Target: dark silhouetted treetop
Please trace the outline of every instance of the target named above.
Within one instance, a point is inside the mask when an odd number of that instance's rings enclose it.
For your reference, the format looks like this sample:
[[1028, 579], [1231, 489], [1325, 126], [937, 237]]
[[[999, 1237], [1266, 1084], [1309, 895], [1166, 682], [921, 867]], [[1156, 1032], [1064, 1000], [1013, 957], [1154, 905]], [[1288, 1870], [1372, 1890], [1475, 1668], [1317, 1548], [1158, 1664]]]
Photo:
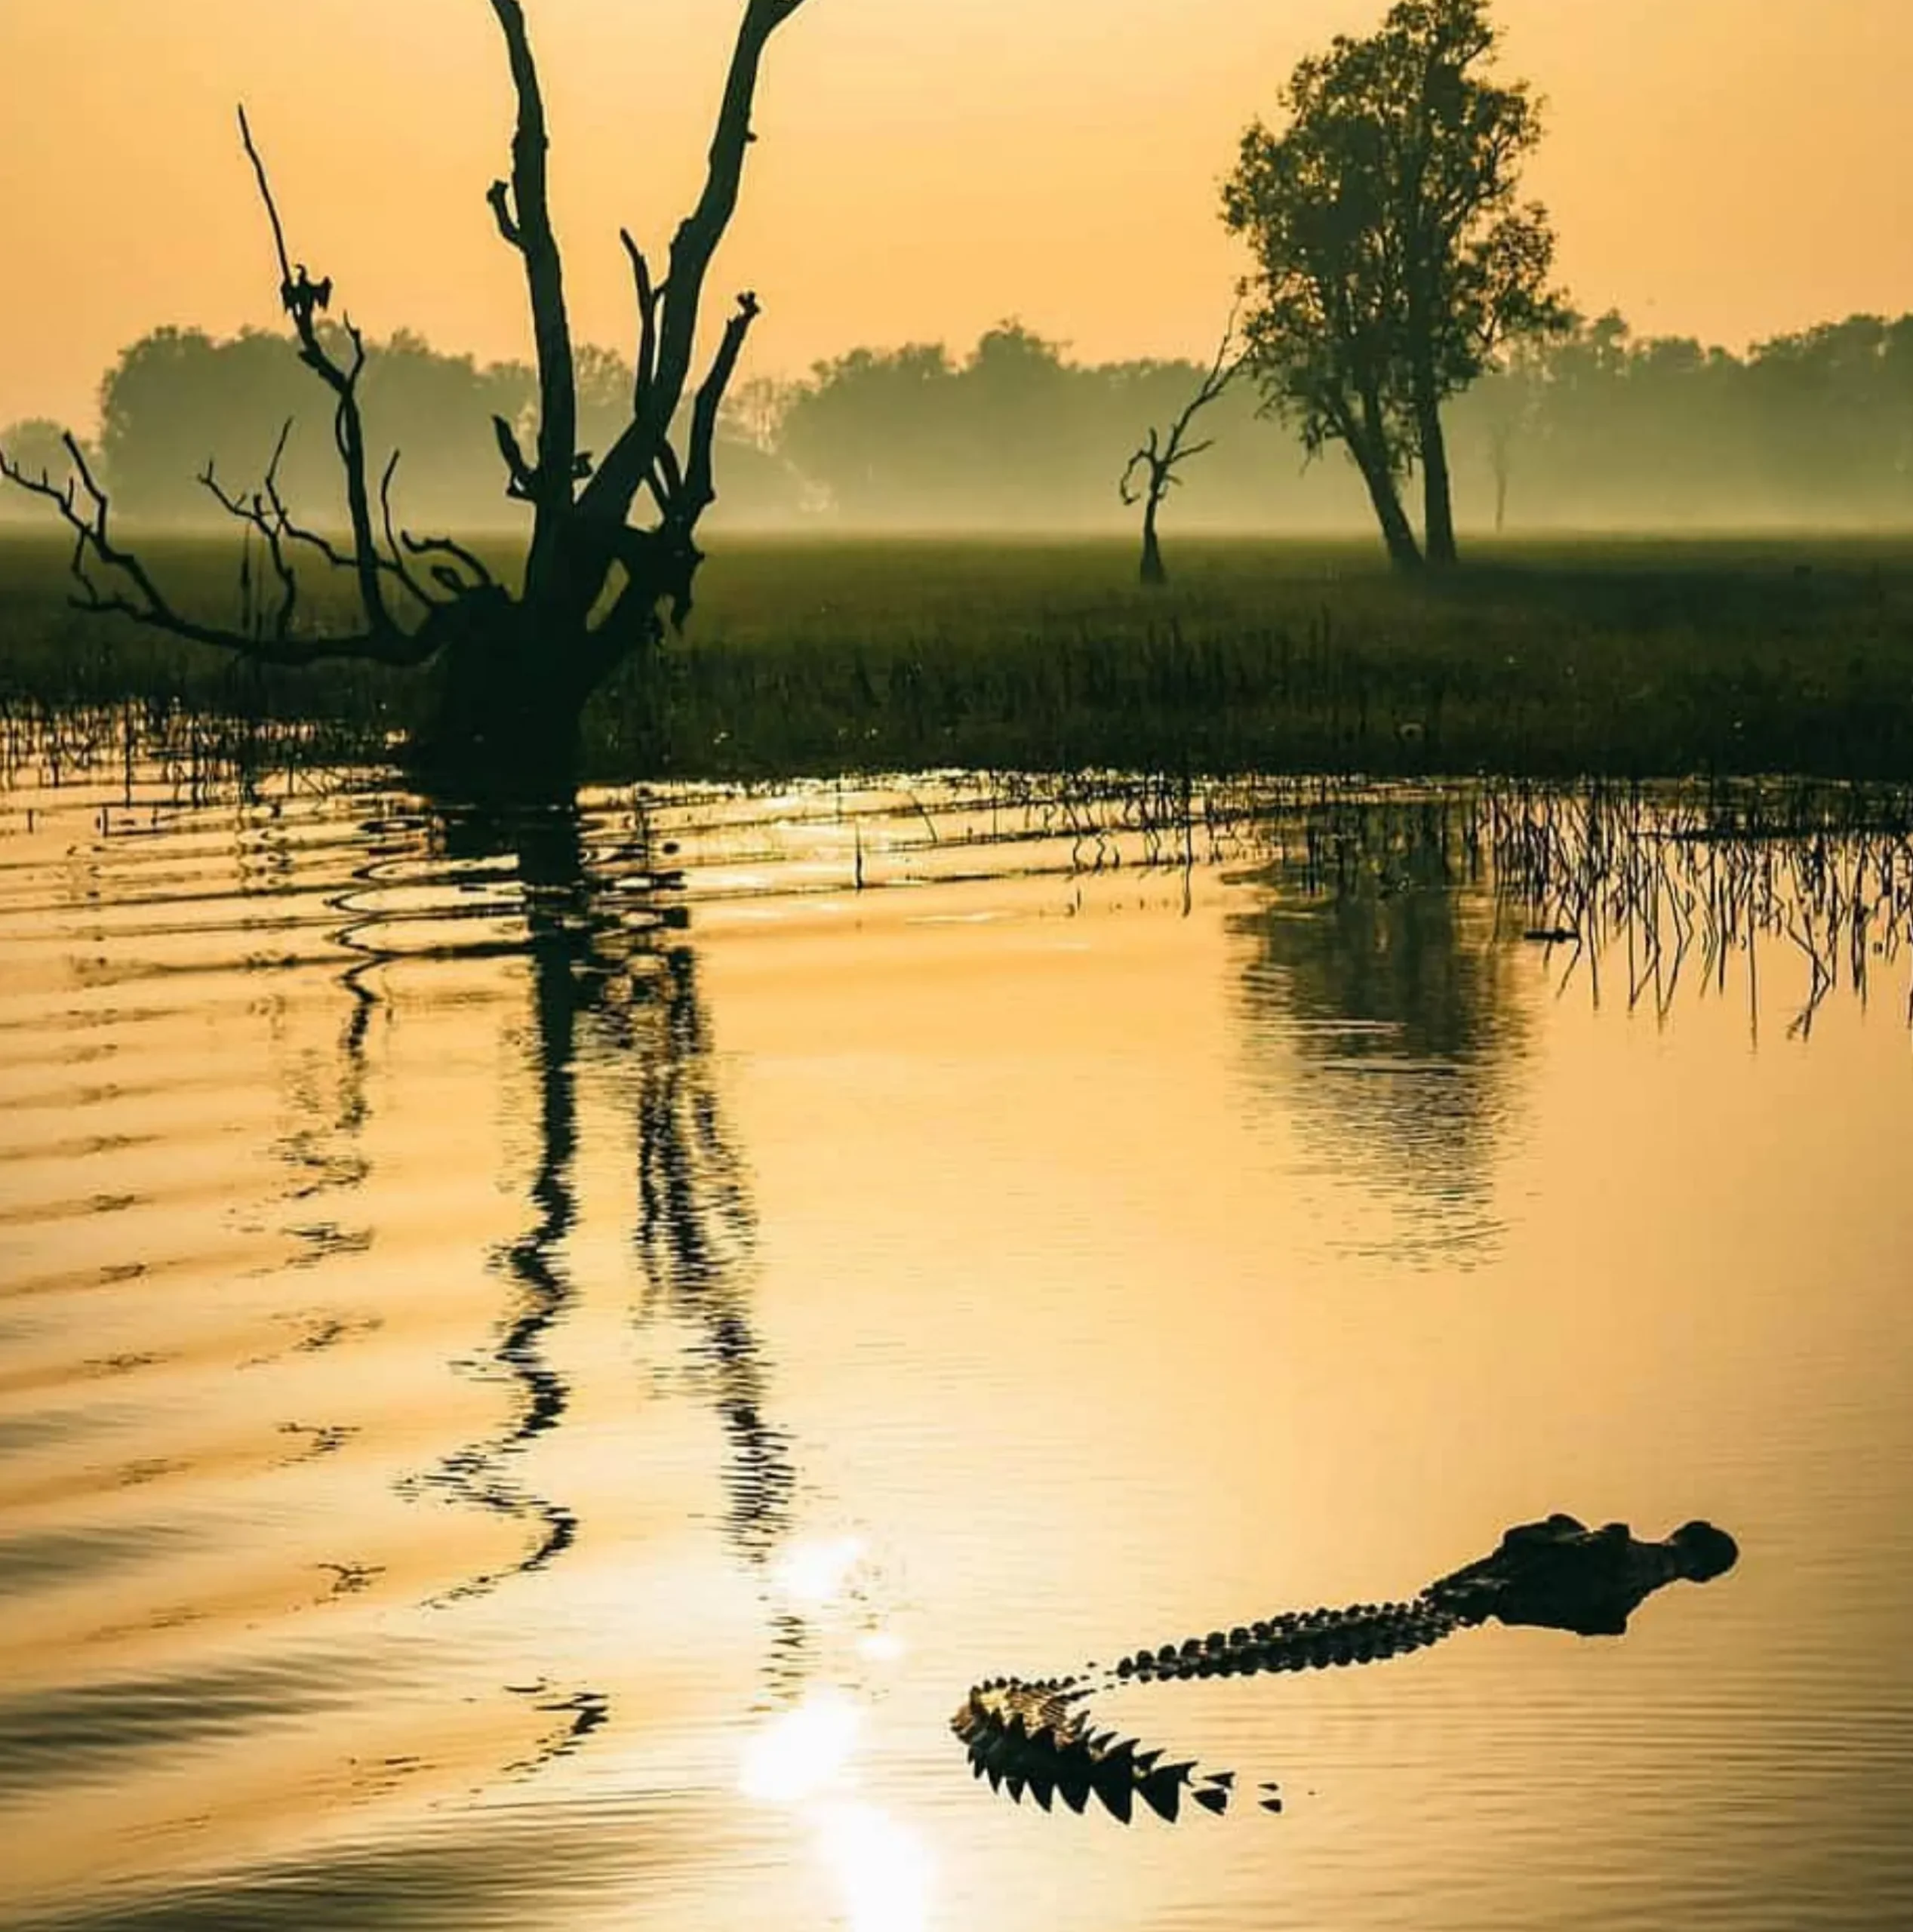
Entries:
[[[420, 537], [400, 526], [395, 507], [395, 450], [374, 475], [364, 404], [369, 355], [365, 337], [336, 303], [332, 278], [307, 267], [291, 248], [264, 161], [242, 109], [239, 130], [271, 232], [278, 287], [297, 361], [329, 395], [346, 534], [335, 540], [316, 521], [294, 518], [281, 473], [291, 431], [281, 429], [258, 486], [235, 488], [208, 462], [201, 483], [264, 558], [272, 588], [236, 629], [180, 609], [115, 530], [107, 489], [73, 438], [65, 481], [0, 460], [11, 481], [51, 503], [72, 531], [79, 605], [266, 663], [298, 666], [329, 657], [439, 667], [441, 698], [435, 749], [478, 780], [556, 784], [569, 776], [582, 706], [613, 669], [688, 618], [698, 568], [697, 525], [716, 497], [713, 450], [724, 396], [759, 308], [754, 294], [740, 295], [700, 377], [694, 369], [699, 316], [712, 261], [738, 204], [763, 57], [770, 38], [804, 0], [744, 0], [700, 194], [672, 238], [662, 278], [629, 232], [622, 238], [633, 277], [636, 346], [623, 408], [606, 412], [604, 363], [575, 352], [549, 197], [550, 131], [524, 10], [519, 0], [487, 0], [503, 41], [517, 107], [509, 174], [487, 194], [502, 240], [521, 258], [536, 354], [534, 409], [495, 409], [491, 425], [509, 497], [530, 507], [532, 527], [520, 585], [504, 584], [471, 548], [449, 537]], [[315, 566], [347, 573], [356, 590], [356, 623], [337, 632], [305, 619], [300, 572]], [[601, 449], [581, 442], [581, 390], [604, 432]]]
[[1287, 123], [1279, 136], [1258, 122], [1244, 134], [1236, 169], [1224, 189], [1224, 220], [1254, 251], [1246, 327], [1250, 354], [1272, 406], [1294, 420], [1311, 450], [1342, 443], [1362, 475], [1392, 558], [1410, 568], [1422, 559], [1399, 497], [1401, 481], [1417, 463], [1424, 476], [1426, 555], [1436, 565], [1453, 562], [1456, 546], [1441, 405], [1484, 373], [1507, 340], [1558, 327], [1564, 312], [1549, 285], [1555, 242], [1544, 209], [1518, 200], [1520, 168], [1541, 138], [1540, 108], [1524, 82], [1498, 83], [1490, 73], [1499, 41], [1484, 0], [1398, 0], [1374, 35], [1337, 38], [1327, 53], [1299, 63], [1281, 97]]

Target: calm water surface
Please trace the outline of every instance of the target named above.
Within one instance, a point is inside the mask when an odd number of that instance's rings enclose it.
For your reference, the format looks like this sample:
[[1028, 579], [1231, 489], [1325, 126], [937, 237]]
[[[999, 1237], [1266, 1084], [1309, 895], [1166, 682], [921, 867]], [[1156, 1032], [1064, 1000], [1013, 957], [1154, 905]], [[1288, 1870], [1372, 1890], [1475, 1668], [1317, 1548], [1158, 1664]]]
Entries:
[[[375, 777], [189, 804], [148, 774], [50, 788], [20, 774], [0, 811], [0, 1923], [43, 1928], [1096, 1928], [1842, 1927], [1913, 1924], [1913, 1072], [1904, 953], [1820, 985], [1811, 921], [1671, 958], [1618, 925], [1599, 958], [1530, 938], [1440, 814], [1382, 811], [1222, 851], [1007, 805], [961, 786], [734, 799], [595, 798], [574, 823], [446, 821]], [[1654, 1598], [1618, 1641], [1492, 1628], [1371, 1668], [1125, 1692], [1108, 1717], [1284, 1786], [1287, 1812], [1134, 1827], [1019, 1807], [970, 1779], [946, 1721], [977, 1678], [1045, 1673], [1290, 1607], [1400, 1597], [1554, 1509], [1654, 1534], [1705, 1514], [1740, 1537], [1737, 1571]]]

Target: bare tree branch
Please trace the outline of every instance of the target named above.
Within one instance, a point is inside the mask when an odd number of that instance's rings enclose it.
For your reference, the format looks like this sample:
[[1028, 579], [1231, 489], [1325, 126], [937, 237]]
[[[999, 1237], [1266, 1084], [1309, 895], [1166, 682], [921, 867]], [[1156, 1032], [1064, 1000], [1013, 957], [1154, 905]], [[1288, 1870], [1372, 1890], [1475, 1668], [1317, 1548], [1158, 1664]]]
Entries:
[[[287, 533], [282, 514], [268, 515], [268, 504], [278, 505], [275, 479], [293, 425], [291, 418], [283, 426], [266, 470], [263, 488], [248, 500], [230, 495], [219, 481], [211, 458], [198, 480], [228, 514], [259, 534], [280, 586], [279, 603], [273, 620], [273, 636], [281, 643], [290, 635], [297, 599], [297, 579], [285, 555], [283, 540]], [[245, 564], [242, 558], [242, 589], [245, 586]]]
[[674, 447], [667, 441], [660, 445], [650, 485], [661, 509], [668, 514], [672, 504], [682, 495], [684, 485], [684, 472]]
[[512, 146], [512, 211], [506, 211], [502, 183], [493, 189], [491, 200], [502, 229], [523, 256], [533, 321], [540, 391], [537, 454], [527, 478], [515, 470], [512, 481], [537, 507], [526, 570], [526, 592], [534, 599], [543, 595], [558, 566], [563, 520], [572, 506], [577, 472], [577, 403], [573, 347], [564, 294], [562, 263], [550, 214], [548, 177], [549, 135], [539, 75], [520, 0], [491, 0], [506, 45], [518, 113]]
[[[269, 555], [284, 586], [291, 573], [283, 565], [283, 546], [289, 541], [306, 546], [335, 569], [356, 571], [357, 559], [343, 553], [323, 534], [294, 521], [278, 486], [278, 472], [294, 424], [290, 418], [284, 426], [260, 490], [250, 500], [230, 494], [219, 480], [211, 461], [198, 479], [229, 515], [255, 529], [266, 545]], [[395, 531], [391, 492], [401, 453], [394, 451], [382, 475], [380, 488], [381, 515], [389, 555], [381, 555], [380, 567], [429, 611], [438, 604], [405, 569], [404, 555], [421, 554], [422, 549], [444, 549], [449, 540], [436, 540], [429, 546], [418, 546], [403, 531]], [[489, 583], [491, 578], [475, 558], [470, 558], [476, 581]]]
[[440, 600], [432, 596], [413, 577], [404, 561], [407, 553], [401, 547], [392, 504], [392, 485], [401, 460], [401, 452], [395, 448], [380, 478], [380, 496], [382, 521], [392, 573], [406, 591], [428, 612], [438, 607]]
[[434, 580], [450, 591], [458, 592], [497, 587], [491, 571], [475, 553], [447, 535], [420, 538], [402, 528], [399, 532], [399, 544], [407, 554], [421, 559], [434, 555], [447, 556], [469, 574], [469, 583], [441, 566], [433, 569]]
[[1123, 503], [1131, 506], [1143, 500], [1143, 493], [1133, 488], [1136, 472], [1140, 469], [1152, 478], [1160, 458], [1159, 433], [1153, 426], [1149, 432], [1149, 441], [1131, 456], [1118, 486]]
[[[63, 489], [43, 477], [35, 481], [0, 452], [0, 476], [54, 503], [75, 537], [69, 571], [81, 590], [72, 600], [75, 607], [94, 614], [118, 615], [143, 626], [269, 664], [301, 667], [326, 659], [352, 659], [404, 666], [423, 663], [438, 647], [438, 640], [423, 633], [411, 637], [389, 626], [347, 635], [299, 638], [281, 633], [267, 638], [200, 622], [174, 609], [137, 555], [117, 545], [109, 531], [109, 500], [97, 483], [76, 440], [69, 434], [64, 438], [75, 475]], [[103, 591], [91, 574], [94, 567], [121, 574], [132, 586], [132, 592]], [[241, 511], [244, 521], [263, 530], [251, 514]]]
[[647, 260], [628, 229], [620, 230], [620, 238], [631, 264], [640, 325], [640, 336], [634, 367], [633, 417], [642, 414], [656, 376], [658, 346], [660, 291], [654, 285]]
[[332, 285], [329, 278], [315, 284], [300, 263], [295, 275], [269, 177], [242, 105], [238, 113], [242, 140], [270, 221], [281, 277], [281, 297], [300, 343], [300, 359], [323, 380], [336, 398], [334, 437], [345, 472], [348, 506], [353, 538], [352, 561], [364, 617], [374, 629], [395, 628], [384, 599], [380, 553], [374, 536], [366, 469], [365, 436], [356, 390], [366, 358], [362, 336], [348, 320], [343, 325], [354, 352], [350, 367], [343, 367], [327, 351], [315, 319], [330, 303]]
[[487, 202], [492, 209], [501, 235], [509, 246], [521, 251], [524, 245], [522, 234], [509, 209], [509, 185], [503, 180], [494, 181], [486, 195]]
[[1177, 466], [1213, 448], [1213, 438], [1192, 445], [1184, 441], [1197, 416], [1218, 400], [1244, 371], [1247, 355], [1237, 345], [1237, 315], [1233, 310], [1216, 357], [1195, 393], [1174, 420], [1165, 441], [1155, 427], [1149, 429], [1148, 444], [1133, 455], [1120, 486], [1125, 504], [1142, 500], [1141, 495], [1130, 494], [1135, 473], [1139, 467], [1148, 470], [1150, 491], [1158, 500], [1179, 480], [1175, 473]]
[[720, 346], [694, 406], [688, 462], [673, 515], [690, 526], [716, 499], [713, 472], [713, 446], [723, 398], [734, 373], [751, 328], [761, 309], [755, 294], [747, 291], [738, 297], [737, 309], [727, 322]]
[[1213, 447], [1213, 438], [1192, 445], [1185, 441], [1198, 414], [1217, 401], [1247, 367], [1247, 350], [1237, 345], [1239, 305], [1232, 311], [1214, 360], [1195, 392], [1172, 423], [1166, 440], [1155, 426], [1149, 428], [1147, 443], [1132, 454], [1118, 485], [1121, 499], [1126, 506], [1144, 505], [1143, 577], [1145, 583], [1158, 586], [1167, 582], [1158, 536], [1158, 514], [1168, 494], [1183, 480], [1178, 474], [1179, 466]]
[[773, 33], [804, 4], [804, 0], [749, 0], [740, 29], [710, 153], [706, 185], [694, 211], [678, 228], [671, 247], [669, 278], [663, 293], [655, 378], [645, 405], [623, 432], [579, 500], [581, 514], [599, 526], [621, 523], [653, 470], [689, 380], [698, 312], [710, 263], [737, 205], [747, 148], [755, 139], [750, 125], [764, 51]]
[[509, 474], [507, 494], [514, 500], [530, 502], [536, 500], [536, 479], [509, 422], [501, 414], [493, 417], [495, 438]]

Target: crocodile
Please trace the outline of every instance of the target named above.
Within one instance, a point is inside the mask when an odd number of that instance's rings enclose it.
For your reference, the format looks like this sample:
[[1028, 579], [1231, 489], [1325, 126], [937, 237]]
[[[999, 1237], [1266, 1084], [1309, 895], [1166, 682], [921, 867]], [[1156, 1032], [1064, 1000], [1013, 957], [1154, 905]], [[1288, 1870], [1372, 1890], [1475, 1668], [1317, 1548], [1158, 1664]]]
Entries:
[[[1444, 1575], [1405, 1601], [1297, 1611], [1133, 1651], [1115, 1663], [1042, 1680], [1000, 1676], [973, 1687], [951, 1721], [976, 1775], [1020, 1801], [1026, 1792], [1047, 1811], [1059, 1795], [1078, 1814], [1094, 1798], [1125, 1824], [1143, 1807], [1173, 1823], [1188, 1803], [1212, 1814], [1226, 1814], [1236, 1795], [1237, 1777], [1230, 1770], [1204, 1770], [1195, 1759], [1165, 1762], [1164, 1752], [1096, 1726], [1089, 1700], [1122, 1685], [1368, 1663], [1419, 1650], [1490, 1620], [1600, 1637], [1623, 1635], [1631, 1615], [1647, 1597], [1678, 1579], [1704, 1583], [1730, 1570], [1739, 1557], [1734, 1538], [1707, 1521], [1690, 1521], [1662, 1541], [1636, 1539], [1622, 1522], [1591, 1529], [1573, 1516], [1560, 1513], [1508, 1529], [1492, 1554]], [[1257, 1786], [1259, 1806], [1272, 1814], [1283, 1809], [1278, 1786]]]

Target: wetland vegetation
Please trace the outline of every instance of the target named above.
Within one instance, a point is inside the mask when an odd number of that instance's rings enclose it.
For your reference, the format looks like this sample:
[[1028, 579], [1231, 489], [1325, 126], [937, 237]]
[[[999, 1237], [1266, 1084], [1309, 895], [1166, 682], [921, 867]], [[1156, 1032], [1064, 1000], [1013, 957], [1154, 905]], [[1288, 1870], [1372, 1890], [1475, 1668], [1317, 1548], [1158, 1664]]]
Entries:
[[[1280, 543], [1186, 537], [1178, 543], [1176, 581], [1155, 593], [1136, 586], [1130, 540], [729, 540], [704, 568], [694, 636], [628, 663], [585, 712], [584, 770], [593, 777], [749, 777], [938, 768], [1549, 776], [1668, 777], [1789, 771], [1816, 777], [1913, 777], [1913, 540], [1838, 539], [1511, 542], [1478, 546], [1472, 564], [1438, 583], [1398, 581], [1363, 542]], [[328, 746], [377, 754], [429, 714], [430, 681], [353, 663], [291, 672], [240, 663], [67, 608], [63, 547], [24, 534], [0, 541], [0, 700], [22, 718], [51, 707], [131, 701], [150, 714], [183, 706], [243, 721], [313, 728]], [[155, 566], [212, 603], [232, 598], [230, 546], [177, 535], [150, 546]]]

